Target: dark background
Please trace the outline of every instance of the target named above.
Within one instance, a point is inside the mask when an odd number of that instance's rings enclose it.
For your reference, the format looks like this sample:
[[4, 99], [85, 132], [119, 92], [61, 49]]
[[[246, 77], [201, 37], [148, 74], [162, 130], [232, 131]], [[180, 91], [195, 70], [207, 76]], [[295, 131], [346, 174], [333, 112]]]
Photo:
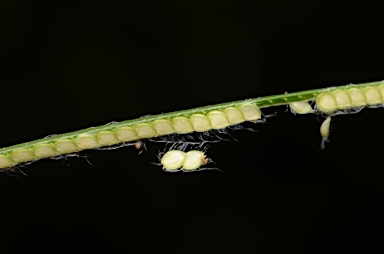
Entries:
[[[140, 154], [131, 146], [111, 151], [84, 151], [66, 160], [41, 160], [23, 168], [23, 173], [0, 174], [0, 253], [96, 251], [115, 253], [197, 253], [201, 252], [262, 253], [384, 253], [383, 214], [384, 175], [382, 166], [384, 135], [383, 109], [365, 109], [358, 114], [341, 115], [334, 118], [330, 140], [325, 150], [320, 150], [319, 127], [324, 118], [319, 115], [295, 116], [281, 108], [264, 111], [269, 113], [280, 112], [264, 124], [242, 126], [258, 131], [239, 130], [230, 134], [239, 141], [213, 143], [207, 153], [221, 171], [203, 171], [195, 173], [168, 173], [150, 163], [157, 162], [157, 153], [165, 148], [162, 144], [147, 142], [147, 150]], [[235, 100], [323, 87], [382, 80], [384, 76], [383, 26], [382, 9], [366, 1], [229, 1], [28, 1], [0, 0], [0, 63], [1, 147], [110, 122]]]

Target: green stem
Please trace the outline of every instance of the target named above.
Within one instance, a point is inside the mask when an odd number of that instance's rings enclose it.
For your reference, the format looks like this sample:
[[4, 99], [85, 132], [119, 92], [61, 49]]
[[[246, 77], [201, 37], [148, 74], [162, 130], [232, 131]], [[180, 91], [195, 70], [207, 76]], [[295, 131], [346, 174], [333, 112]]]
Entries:
[[[241, 108], [242, 106], [250, 104], [259, 108], [281, 105], [286, 105], [293, 102], [315, 100], [319, 94], [336, 90], [345, 90], [352, 87], [359, 89], [363, 89], [369, 87], [375, 87], [384, 84], [383, 81], [318, 89], [304, 91], [263, 97], [224, 103], [191, 109], [162, 114], [148, 116], [132, 120], [128, 120], [120, 122], [93, 127], [72, 132], [53, 136], [15, 145], [0, 149], [0, 170], [6, 168], [11, 167], [22, 162], [33, 161], [39, 159], [78, 151], [125, 142], [129, 142], [141, 139], [170, 134], [178, 131], [160, 133], [152, 124], [158, 120], [165, 120], [164, 124], [168, 124], [171, 128], [175, 128], [173, 124], [174, 119], [181, 116], [190, 119], [191, 116], [200, 114], [206, 116], [209, 112], [216, 111], [222, 111], [229, 108]], [[132, 128], [134, 132], [138, 126], [149, 129], [149, 131], [140, 136], [122, 139], [118, 135], [117, 131], [123, 128]], [[100, 133], [108, 134], [112, 141], [104, 143], [97, 139]], [[45, 149], [46, 153], [38, 154], [36, 150], [39, 145]], [[60, 145], [70, 146], [72, 141], [75, 148], [58, 149]], [[85, 137], [89, 139], [81, 141], [89, 144], [84, 146], [79, 140], [79, 137]], [[251, 120], [245, 117], [241, 122]], [[51, 155], [47, 150], [52, 149]], [[116, 140], [112, 140], [115, 134]], [[140, 133], [137, 128], [136, 134]], [[150, 128], [155, 130], [151, 132]], [[191, 131], [200, 131], [194, 129]], [[226, 126], [233, 124], [231, 123]]]

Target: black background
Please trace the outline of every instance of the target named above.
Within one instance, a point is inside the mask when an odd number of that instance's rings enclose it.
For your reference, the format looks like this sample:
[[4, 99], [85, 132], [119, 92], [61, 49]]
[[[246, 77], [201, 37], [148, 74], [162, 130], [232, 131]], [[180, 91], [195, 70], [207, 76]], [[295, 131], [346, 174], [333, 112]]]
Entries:
[[[330, 140], [325, 150], [320, 150], [319, 127], [324, 118], [319, 115], [293, 116], [283, 108], [269, 109], [265, 113], [280, 112], [262, 125], [243, 124], [245, 129], [230, 133], [239, 141], [213, 143], [207, 152], [221, 171], [204, 171], [193, 173], [167, 173], [151, 162], [157, 162], [157, 153], [165, 148], [162, 144], [146, 142], [147, 150], [140, 155], [132, 146], [110, 151], [84, 151], [65, 160], [42, 160], [22, 168], [25, 175], [18, 173], [0, 175], [0, 253], [91, 251], [118, 253], [195, 253], [207, 251], [241, 253], [322, 253], [333, 251], [340, 253], [384, 253], [383, 232], [383, 199], [384, 175], [382, 166], [384, 134], [383, 109], [365, 109], [358, 114], [340, 115], [334, 118]], [[337, 85], [384, 80], [383, 49], [384, 44], [382, 9], [366, 1], [228, 1], [25, 1], [1, 0], [0, 5], [0, 63], [1, 147], [111, 122], [229, 101]], [[246, 131], [251, 127], [258, 132]]]

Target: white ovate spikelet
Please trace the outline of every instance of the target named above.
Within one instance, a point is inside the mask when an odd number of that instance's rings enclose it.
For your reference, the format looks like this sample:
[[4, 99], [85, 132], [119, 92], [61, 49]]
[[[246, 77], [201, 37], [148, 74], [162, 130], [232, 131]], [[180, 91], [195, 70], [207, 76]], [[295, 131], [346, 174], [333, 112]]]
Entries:
[[186, 153], [185, 160], [183, 166], [184, 169], [187, 170], [195, 170], [204, 165], [207, 163], [207, 159], [205, 154], [201, 151], [193, 150]]
[[311, 106], [308, 101], [298, 101], [300, 102], [295, 102], [289, 103], [290, 108], [292, 112], [299, 114], [306, 114], [314, 112]]
[[161, 163], [166, 170], [169, 171], [174, 171], [182, 167], [184, 163], [186, 157], [184, 152], [183, 151], [175, 150], [170, 150], [172, 151], [168, 151], [163, 157], [162, 156]]
[[324, 121], [321, 126], [320, 129], [320, 133], [322, 137], [321, 148], [322, 149], [326, 148], [325, 147], [325, 143], [328, 141], [328, 137], [330, 133], [331, 116], [328, 116]]

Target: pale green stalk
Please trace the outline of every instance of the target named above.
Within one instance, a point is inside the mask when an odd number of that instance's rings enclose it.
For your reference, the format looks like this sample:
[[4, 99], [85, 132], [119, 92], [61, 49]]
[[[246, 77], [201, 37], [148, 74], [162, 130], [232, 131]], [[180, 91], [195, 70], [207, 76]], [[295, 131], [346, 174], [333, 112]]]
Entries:
[[[0, 170], [5, 170], [20, 163], [79, 151], [104, 146], [109, 146], [125, 142], [131, 142], [136, 140], [177, 133], [186, 133], [194, 131], [205, 131], [209, 129], [219, 129], [221, 126], [215, 126], [211, 120], [212, 127], [203, 127], [203, 129], [198, 129], [193, 126], [191, 130], [187, 128], [188, 122], [182, 127], [181, 131], [176, 131], [177, 127], [175, 123], [176, 119], [180, 120], [185, 119], [189, 120], [196, 116], [204, 120], [209, 113], [218, 112], [218, 117], [225, 116], [226, 109], [240, 110], [245, 105], [252, 105], [258, 108], [268, 107], [282, 105], [287, 105], [294, 102], [316, 100], [320, 94], [335, 91], [343, 91], [352, 88], [363, 90], [369, 87], [380, 90], [384, 85], [383, 81], [311, 90], [291, 93], [230, 102], [174, 112], [148, 116], [136, 119], [98, 126], [53, 136], [15, 145], [0, 149]], [[246, 121], [258, 120], [251, 115], [249, 118], [245, 117], [236, 122], [231, 122], [223, 126], [223, 128]], [[383, 103], [384, 96], [381, 96], [381, 103]], [[196, 120], [199, 125], [200, 120]]]

